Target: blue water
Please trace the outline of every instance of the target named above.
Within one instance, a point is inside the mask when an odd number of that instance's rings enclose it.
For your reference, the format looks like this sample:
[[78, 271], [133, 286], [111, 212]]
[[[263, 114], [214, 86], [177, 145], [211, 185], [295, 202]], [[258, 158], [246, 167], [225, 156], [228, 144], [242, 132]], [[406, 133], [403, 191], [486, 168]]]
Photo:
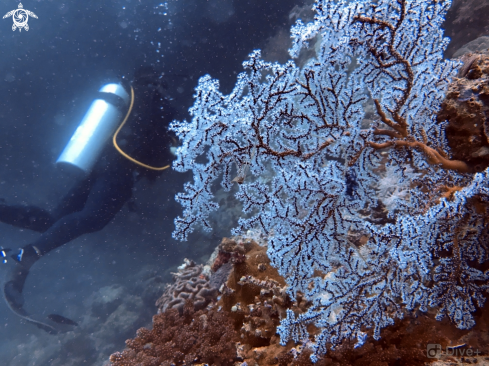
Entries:
[[[75, 1], [29, 0], [22, 3], [24, 8], [35, 13], [39, 19], [29, 18], [29, 31], [12, 31], [12, 18], [3, 19], [0, 23], [0, 196], [9, 204], [29, 203], [51, 210], [74, 182], [72, 177], [63, 176], [53, 165], [89, 105], [95, 92], [103, 83], [123, 75], [129, 78], [139, 66], [152, 65], [167, 78], [168, 89], [181, 118], [186, 118], [186, 111], [192, 103], [192, 93], [199, 77], [207, 73], [220, 79], [222, 90], [227, 93], [234, 84], [242, 62], [254, 48], [263, 48], [270, 59], [285, 61], [290, 24], [296, 19], [288, 15], [295, 5], [303, 6], [303, 0], [208, 0], [173, 0], [165, 1], [141, 0]], [[135, 335], [136, 328], [151, 324], [151, 317], [155, 312], [154, 302], [178, 265], [187, 257], [203, 262], [221, 239], [225, 228], [210, 235], [195, 234], [187, 243], [175, 242], [171, 237], [174, 218], [181, 208], [172, 199], [189, 177], [168, 170], [154, 183], [140, 180], [134, 191], [135, 213], [124, 207], [111, 223], [100, 232], [82, 236], [44, 257], [32, 269], [24, 291], [27, 311], [37, 314], [59, 313], [80, 323], [75, 331], [55, 336], [49, 335], [11, 314], [4, 302], [0, 302], [0, 365], [103, 365], [112, 352], [124, 349], [124, 340]], [[38, 234], [0, 224], [0, 246], [16, 248], [32, 242]], [[17, 8], [18, 2], [0, 0], [0, 14]]]

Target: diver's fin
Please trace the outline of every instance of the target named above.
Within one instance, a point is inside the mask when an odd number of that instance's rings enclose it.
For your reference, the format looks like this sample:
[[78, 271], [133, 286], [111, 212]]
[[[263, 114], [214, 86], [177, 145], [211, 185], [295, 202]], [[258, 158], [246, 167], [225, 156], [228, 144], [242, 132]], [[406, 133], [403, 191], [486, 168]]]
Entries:
[[[56, 334], [60, 331], [52, 326], [44, 322], [35, 319], [23, 308], [24, 302], [22, 291], [31, 266], [35, 263], [40, 256], [38, 255], [35, 247], [30, 245], [20, 249], [18, 255], [12, 255], [12, 259], [7, 266], [12, 265], [7, 270], [4, 280], [5, 282], [2, 290], [4, 299], [7, 305], [13, 313], [26, 321], [35, 325], [39, 328], [51, 334]], [[5, 263], [6, 261], [6, 254], [0, 252]], [[6, 248], [1, 251], [7, 252]]]
[[50, 325], [40, 321], [33, 319], [25, 310], [22, 306], [23, 302], [22, 294], [15, 290], [9, 281], [4, 287], [3, 292], [4, 298], [6, 303], [12, 312], [18, 316], [26, 321], [35, 325], [39, 328], [45, 331], [50, 334], [57, 334], [59, 331]]
[[22, 307], [24, 303], [24, 298], [22, 293], [18, 291], [13, 282], [11, 281], [10, 281], [5, 284], [4, 289], [4, 297], [9, 306], [9, 307], [24, 311]]
[[55, 335], [59, 333], [59, 331], [53, 327], [47, 324], [28, 317], [24, 317], [24, 318], [26, 321], [35, 325], [39, 328], [45, 331], [50, 334]]
[[46, 317], [50, 320], [54, 322], [59, 324], [66, 325], [78, 326], [78, 323], [70, 319], [57, 314], [50, 314]]

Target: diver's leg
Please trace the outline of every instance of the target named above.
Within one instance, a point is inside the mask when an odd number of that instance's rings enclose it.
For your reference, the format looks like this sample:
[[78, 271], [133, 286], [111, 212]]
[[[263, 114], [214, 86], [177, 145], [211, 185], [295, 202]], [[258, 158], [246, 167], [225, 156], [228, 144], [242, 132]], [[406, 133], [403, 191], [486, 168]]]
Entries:
[[46, 231], [55, 221], [52, 215], [46, 210], [33, 206], [11, 205], [2, 204], [0, 206], [0, 222], [2, 222], [13, 226], [40, 232]]
[[17, 299], [21, 300], [23, 287], [30, 268], [43, 255], [84, 234], [100, 230], [108, 224], [125, 203], [131, 197], [133, 184], [132, 176], [114, 176], [110, 177], [101, 177], [95, 181], [90, 190], [87, 201], [81, 211], [71, 213], [62, 217], [58, 220], [33, 243], [22, 248], [17, 256], [13, 256], [17, 265], [7, 272], [6, 283], [4, 287], [4, 292], [7, 299], [11, 304]]
[[13, 226], [31, 230], [43, 233], [47, 230], [61, 217], [69, 213], [82, 210], [87, 199], [90, 189], [91, 180], [87, 178], [75, 185], [61, 201], [52, 213], [48, 211], [35, 206], [11, 205], [0, 203], [0, 221]]
[[75, 212], [83, 210], [91, 190], [92, 185], [97, 181], [91, 174], [88, 177], [80, 181], [71, 188], [70, 190], [63, 198], [53, 211], [52, 214], [55, 222], [64, 216]]
[[132, 194], [133, 181], [131, 176], [126, 179], [101, 179], [96, 181], [93, 185], [87, 200], [82, 210], [64, 216], [55, 222], [53, 226], [40, 236], [32, 245], [39, 251], [39, 255], [41, 256], [84, 234], [98, 231], [104, 228], [113, 218], [130, 198]]

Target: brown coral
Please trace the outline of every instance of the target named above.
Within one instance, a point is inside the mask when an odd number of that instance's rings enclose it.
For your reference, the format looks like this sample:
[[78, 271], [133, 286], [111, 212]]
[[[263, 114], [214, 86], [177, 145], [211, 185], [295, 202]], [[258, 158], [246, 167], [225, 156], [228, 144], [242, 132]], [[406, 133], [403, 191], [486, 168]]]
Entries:
[[239, 263], [244, 261], [244, 254], [246, 250], [243, 243], [238, 244], [235, 240], [224, 237], [221, 242], [217, 248], [218, 253], [211, 267], [212, 271], [216, 272], [221, 266], [229, 262], [234, 263]]
[[468, 164], [474, 171], [481, 171], [489, 166], [489, 85], [486, 81], [489, 77], [489, 56], [485, 54], [471, 54], [463, 56], [464, 65], [459, 73], [460, 78], [455, 78], [450, 86], [438, 116], [440, 122], [447, 120], [446, 136], [454, 159], [461, 160]]
[[235, 263], [226, 285], [221, 288], [222, 297], [218, 303], [225, 311], [229, 311], [240, 334], [240, 342], [237, 346], [239, 359], [250, 365], [270, 365], [277, 364], [277, 355], [285, 350], [288, 351], [292, 346], [285, 348], [279, 345], [279, 339], [276, 333], [276, 329], [284, 315], [287, 308], [300, 312], [305, 309], [305, 303], [299, 297], [298, 302], [292, 303], [286, 292], [286, 288], [284, 280], [272, 266], [266, 253], [267, 247], [258, 245], [255, 241], [245, 238], [237, 237], [232, 239], [235, 243], [227, 242], [228, 247], [244, 248], [245, 252], [244, 256], [245, 260], [239, 263]]
[[199, 363], [206, 363], [218, 366], [233, 365], [236, 358], [236, 350], [235, 343], [239, 337], [233, 327], [232, 322], [225, 312], [219, 312], [216, 308], [196, 311], [191, 300], [186, 300], [182, 316], [176, 309], [169, 309], [164, 312], [153, 317], [153, 330], [142, 328], [138, 330], [136, 338], [126, 341], [127, 350], [115, 353], [109, 358], [113, 366], [156, 366], [173, 364], [178, 365], [191, 365]]

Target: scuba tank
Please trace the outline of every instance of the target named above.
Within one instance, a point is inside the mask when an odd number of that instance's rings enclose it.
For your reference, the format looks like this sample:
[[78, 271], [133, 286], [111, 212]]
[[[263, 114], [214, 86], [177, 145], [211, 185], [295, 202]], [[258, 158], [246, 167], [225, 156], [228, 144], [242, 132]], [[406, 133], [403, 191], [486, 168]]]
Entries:
[[102, 151], [106, 144], [116, 131], [120, 124], [122, 119], [128, 108], [131, 101], [131, 97], [123, 86], [117, 83], [110, 83], [101, 87], [97, 97], [92, 103], [76, 130], [56, 162], [56, 165], [64, 170], [71, 171], [80, 172], [84, 175], [88, 175], [99, 158]]

